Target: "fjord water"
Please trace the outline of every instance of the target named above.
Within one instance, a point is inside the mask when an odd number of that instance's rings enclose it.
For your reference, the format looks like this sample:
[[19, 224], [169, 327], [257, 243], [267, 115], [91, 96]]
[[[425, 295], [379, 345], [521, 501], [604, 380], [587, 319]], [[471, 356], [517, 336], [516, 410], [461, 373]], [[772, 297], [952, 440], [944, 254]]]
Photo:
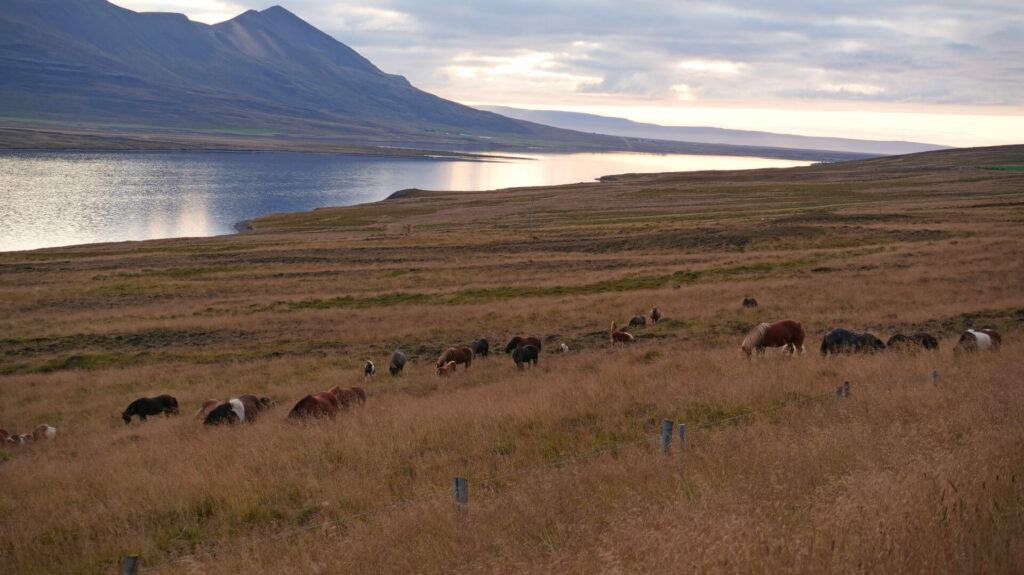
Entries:
[[233, 234], [236, 222], [267, 214], [308, 210], [325, 206], [342, 206], [381, 200], [397, 190], [409, 188], [461, 191], [562, 184], [591, 181], [602, 176], [623, 173], [763, 168], [805, 165], [809, 162], [740, 157], [631, 154], [574, 154], [538, 155], [527, 158], [496, 158], [486, 161], [264, 152], [67, 152], [23, 151], [0, 153], [0, 252], [88, 243]]

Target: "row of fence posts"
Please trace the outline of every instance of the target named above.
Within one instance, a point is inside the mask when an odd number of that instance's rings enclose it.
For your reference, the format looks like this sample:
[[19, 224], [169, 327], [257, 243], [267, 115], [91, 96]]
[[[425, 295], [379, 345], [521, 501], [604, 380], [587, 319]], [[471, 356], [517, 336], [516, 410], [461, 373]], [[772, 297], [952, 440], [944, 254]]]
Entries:
[[[682, 422], [677, 426], [673, 420], [663, 420], [661, 435], [661, 453], [668, 456], [671, 452], [671, 447], [675, 430], [678, 430], [678, 451], [683, 452], [685, 448], [685, 436], [686, 426]], [[466, 477], [454, 477], [453, 482], [453, 490], [455, 513], [457, 519], [463, 519], [468, 515], [469, 503], [469, 485]], [[123, 568], [123, 575], [136, 575], [138, 570], [138, 555], [130, 555], [125, 557]], [[850, 396], [850, 381], [844, 381], [842, 385], [835, 388], [835, 402], [837, 407], [841, 400]], [[937, 386], [938, 373], [936, 369], [932, 371], [932, 384]]]

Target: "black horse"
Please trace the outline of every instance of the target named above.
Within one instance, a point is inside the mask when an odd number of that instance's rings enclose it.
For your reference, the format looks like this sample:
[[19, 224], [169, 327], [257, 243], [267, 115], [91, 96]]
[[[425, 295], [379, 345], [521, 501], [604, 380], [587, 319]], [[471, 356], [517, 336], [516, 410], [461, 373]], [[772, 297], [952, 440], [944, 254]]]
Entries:
[[505, 349], [505, 353], [510, 353], [515, 349], [527, 345], [531, 345], [535, 347], [539, 350], [541, 349], [541, 344], [540, 339], [534, 336], [520, 337], [522, 336], [515, 336], [510, 340]]
[[842, 328], [838, 328], [830, 331], [824, 336], [821, 348], [822, 355], [853, 352], [860, 353], [868, 353], [886, 348], [884, 344], [880, 339], [869, 333], [862, 333]]
[[488, 340], [484, 338], [480, 338], [473, 341], [469, 346], [473, 353], [475, 357], [486, 357], [489, 353], [489, 344]]
[[758, 303], [756, 299], [752, 297], [745, 297], [742, 301], [742, 307], [757, 307]]
[[393, 354], [390, 360], [389, 371], [392, 376], [396, 376], [402, 372], [407, 359], [407, 354], [402, 349], [398, 349]]
[[169, 415], [177, 415], [179, 412], [178, 401], [172, 396], [164, 394], [152, 398], [148, 397], [144, 397], [134, 400], [122, 414], [122, 418], [126, 425], [129, 424], [133, 415], [138, 415], [141, 422], [145, 421], [148, 416], [164, 413], [165, 417]]
[[907, 351], [919, 348], [931, 350], [938, 349], [938, 340], [930, 334], [923, 332], [916, 332], [908, 336], [901, 333], [898, 333], [892, 336], [886, 343], [887, 348]]
[[539, 348], [532, 345], [524, 345], [526, 346], [518, 347], [512, 351], [512, 359], [520, 370], [524, 369], [524, 364], [532, 362], [535, 367], [537, 365], [539, 353]]
[[628, 324], [629, 327], [646, 327], [646, 317], [642, 315], [639, 315], [632, 317]]

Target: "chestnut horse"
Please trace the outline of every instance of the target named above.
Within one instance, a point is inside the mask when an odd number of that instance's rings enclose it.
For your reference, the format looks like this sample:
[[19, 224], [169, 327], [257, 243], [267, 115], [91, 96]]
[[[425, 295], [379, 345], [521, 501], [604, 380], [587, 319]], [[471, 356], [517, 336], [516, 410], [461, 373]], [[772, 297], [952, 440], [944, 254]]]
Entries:
[[338, 397], [331, 393], [322, 391], [314, 394], [305, 396], [294, 406], [288, 416], [289, 419], [296, 419], [312, 417], [317, 418], [330, 417], [332, 420], [340, 409], [340, 403]]
[[445, 365], [437, 367], [436, 374], [440, 377], [447, 377], [454, 373], [456, 368], [456, 361], [448, 361]]
[[616, 322], [614, 320], [611, 324], [610, 333], [610, 339], [612, 343], [620, 342], [621, 343], [631, 343], [635, 341], [635, 337], [627, 332], [618, 331]]
[[990, 350], [997, 350], [1001, 344], [1001, 337], [999, 333], [991, 329], [974, 330], [968, 329], [962, 333], [957, 344], [954, 349], [954, 353], [958, 355], [964, 352], [972, 352]]
[[361, 405], [365, 404], [366, 400], [366, 394], [362, 387], [346, 387], [336, 386], [327, 391], [338, 399], [340, 408], [345, 408], [350, 407], [356, 404]]
[[760, 356], [764, 353], [764, 349], [768, 347], [783, 347], [783, 353], [787, 352], [792, 355], [805, 352], [804, 345], [805, 332], [801, 322], [789, 319], [770, 323], [761, 323], [750, 331], [742, 343], [741, 349], [749, 359], [755, 349]]
[[436, 364], [438, 368], [445, 366], [448, 362], [453, 361], [457, 364], [464, 364], [467, 369], [469, 368], [473, 358], [473, 351], [468, 347], [457, 348], [449, 347], [440, 356]]

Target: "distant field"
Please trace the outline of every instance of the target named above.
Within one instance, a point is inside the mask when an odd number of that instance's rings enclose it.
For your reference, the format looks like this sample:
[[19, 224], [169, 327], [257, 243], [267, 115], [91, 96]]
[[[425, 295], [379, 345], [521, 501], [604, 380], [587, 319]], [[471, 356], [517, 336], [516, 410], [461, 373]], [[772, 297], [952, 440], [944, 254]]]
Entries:
[[[119, 573], [126, 554], [159, 572], [478, 573], [738, 572], [1013, 573], [1024, 571], [1024, 181], [1017, 170], [987, 168], [1024, 165], [1024, 146], [949, 151], [781, 170], [619, 176], [616, 181], [491, 192], [414, 192], [379, 203], [257, 218], [250, 233], [221, 237], [89, 245], [0, 255], [0, 426], [19, 433], [45, 422], [60, 428], [58, 441], [0, 449], [0, 571], [12, 573]], [[898, 331], [926, 330], [941, 339], [939, 351], [823, 358], [817, 349], [825, 333], [836, 326], [871, 332], [884, 340]], [[791, 360], [774, 350], [746, 362], [738, 347], [750, 327], [787, 317], [807, 328], [806, 354]], [[227, 399], [246, 393], [269, 396], [279, 404], [253, 424], [208, 429], [191, 417], [205, 398]], [[298, 398], [336, 385], [365, 387], [368, 402], [330, 421], [291, 423], [285, 417]], [[119, 414], [137, 396], [176, 395], [182, 415], [124, 426]], [[493, 353], [444, 380], [433, 372], [440, 351], [486, 337]], [[998, 352], [956, 357], [952, 350], [962, 329], [999, 329], [1004, 345]], [[538, 334], [544, 343], [538, 366], [520, 372], [502, 349], [515, 334]], [[660, 323], [632, 329], [635, 345], [611, 345], [608, 328], [655, 307], [665, 315]], [[658, 437], [664, 419], [686, 424], [686, 453], [661, 454]], [[455, 476], [469, 478], [470, 504], [463, 518], [455, 512], [451, 490]], [[401, 378], [387, 375], [388, 357], [399, 347], [411, 357]], [[850, 381], [851, 395], [836, 402], [833, 389]], [[377, 376], [363, 379], [365, 360], [376, 362]], [[739, 305], [749, 295], [761, 302], [755, 309]]]

